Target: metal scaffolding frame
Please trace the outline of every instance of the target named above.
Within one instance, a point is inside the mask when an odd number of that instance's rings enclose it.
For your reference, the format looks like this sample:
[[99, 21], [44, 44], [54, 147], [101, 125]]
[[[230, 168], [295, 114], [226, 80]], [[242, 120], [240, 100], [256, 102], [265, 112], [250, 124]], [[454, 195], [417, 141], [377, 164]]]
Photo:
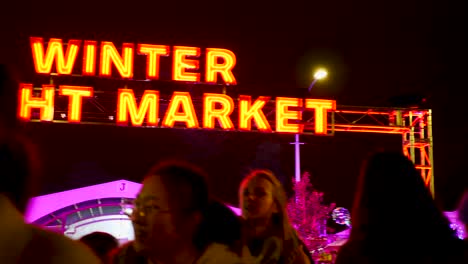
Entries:
[[339, 106], [334, 113], [335, 118], [334, 131], [357, 132], [397, 134], [402, 134], [402, 146], [403, 152], [415, 165], [420, 172], [423, 179], [434, 197], [435, 193], [434, 186], [433, 138], [432, 131], [432, 110], [428, 109], [404, 108], [388, 108]]

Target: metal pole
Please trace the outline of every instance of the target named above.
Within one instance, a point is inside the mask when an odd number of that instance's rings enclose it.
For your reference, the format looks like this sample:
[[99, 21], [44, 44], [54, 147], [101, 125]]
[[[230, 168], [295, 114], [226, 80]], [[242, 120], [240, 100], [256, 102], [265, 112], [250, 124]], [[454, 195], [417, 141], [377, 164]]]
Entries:
[[314, 86], [318, 79], [315, 79], [314, 77], [314, 79], [310, 85], [308, 89], [309, 93], [310, 93], [313, 86]]
[[410, 131], [410, 139], [409, 137], [410, 143], [410, 156], [413, 163], [416, 164], [415, 153], [415, 128], [413, 122], [413, 112], [411, 111], [409, 111], [409, 115]]
[[299, 141], [299, 134], [295, 134], [295, 142], [289, 143], [295, 145], [295, 182], [297, 183], [301, 181], [301, 177], [300, 160], [300, 145], [305, 144]]
[[299, 134], [295, 134], [295, 144], [294, 142], [295, 148], [295, 180], [296, 182], [300, 182], [301, 178], [300, 171], [300, 145], [301, 143], [299, 141]]
[[[299, 140], [299, 134], [295, 134], [295, 141], [294, 143], [290, 143], [295, 145], [295, 179], [296, 183], [299, 182], [300, 182], [301, 178], [300, 172], [301, 174], [300, 167], [300, 145], [305, 143], [301, 143]], [[308, 92], [310, 93], [313, 86], [314, 86], [318, 79], [314, 78], [314, 79], [308, 88]]]
[[432, 125], [432, 111], [428, 109], [427, 122], [427, 129], [429, 144], [429, 157], [431, 169], [430, 172], [430, 190], [432, 194], [433, 198], [435, 198], [435, 194], [434, 177], [434, 168], [433, 149], [433, 144]]
[[[427, 177], [430, 177], [430, 172], [429, 174], [425, 167], [426, 163], [426, 159], [427, 155], [426, 150], [426, 146], [424, 145], [419, 145], [418, 147], [420, 151], [419, 150], [420, 156], [420, 164], [422, 167], [421, 172], [422, 176], [426, 183]], [[420, 139], [423, 143], [425, 139], [426, 138], [424, 117], [423, 115], [419, 115], [419, 130], [420, 128], [419, 135], [419, 141]]]
[[[300, 145], [305, 143], [301, 143], [299, 140], [299, 134], [295, 134], [295, 141], [294, 143], [290, 143], [295, 145], [295, 181], [300, 183], [301, 177], [300, 172], [301, 174], [300, 167]], [[318, 80], [319, 79], [314, 78], [314, 79], [308, 88], [308, 92], [310, 93], [312, 88]]]

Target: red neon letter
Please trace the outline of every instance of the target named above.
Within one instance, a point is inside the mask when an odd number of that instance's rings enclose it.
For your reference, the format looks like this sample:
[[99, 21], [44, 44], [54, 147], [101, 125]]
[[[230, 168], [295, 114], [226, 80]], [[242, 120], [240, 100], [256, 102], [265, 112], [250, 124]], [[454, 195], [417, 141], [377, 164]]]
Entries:
[[200, 48], [192, 47], [174, 46], [173, 61], [173, 80], [181, 81], [194, 82], [200, 82], [200, 73], [192, 72], [187, 72], [186, 69], [197, 70], [199, 67], [199, 60], [187, 59], [186, 56], [200, 56]]
[[251, 103], [251, 97], [242, 95], [239, 98], [239, 130], [246, 130], [251, 131], [251, 121], [253, 118], [258, 128], [258, 130], [266, 132], [271, 132], [271, 128], [262, 110], [265, 105], [270, 99], [271, 97], [261, 96], [255, 101], [253, 105]]
[[[233, 112], [234, 108], [234, 103], [231, 97], [221, 94], [215, 94], [207, 93], [203, 96], [204, 100], [203, 109], [203, 128], [215, 128], [215, 119], [218, 119], [220, 125], [223, 129], [230, 130], [234, 128], [233, 124], [229, 116]], [[216, 109], [216, 103], [220, 103], [221, 108]]]
[[160, 66], [159, 60], [160, 56], [168, 56], [169, 54], [169, 46], [161, 45], [139, 44], [138, 47], [138, 53], [140, 54], [147, 55], [146, 78], [149, 79], [155, 79], [155, 80], [159, 79], [159, 64]]
[[96, 58], [97, 42], [95, 41], [90, 41], [86, 40], [88, 41], [84, 41], [84, 46], [83, 50], [84, 54], [83, 57], [83, 61], [82, 74], [86, 76], [91, 76], [95, 75]]
[[[213, 83], [217, 83], [217, 73], [219, 73], [226, 84], [236, 84], [235, 78], [232, 72], [232, 70], [236, 63], [236, 59], [235, 54], [231, 51], [225, 49], [207, 48], [206, 51], [206, 82]], [[224, 61], [221, 63], [217, 63], [220, 58]]]
[[81, 122], [82, 97], [91, 97], [93, 94], [93, 87], [74, 86], [60, 85], [59, 88], [59, 94], [69, 96], [68, 119], [69, 122]]
[[328, 125], [327, 122], [327, 110], [335, 110], [336, 108], [336, 101], [332, 100], [309, 99], [306, 99], [305, 107], [315, 109], [315, 133], [318, 134], [326, 134]]
[[302, 107], [302, 100], [296, 98], [292, 98], [278, 97], [276, 100], [276, 131], [281, 132], [298, 133], [302, 132], [303, 127], [300, 123], [292, 124], [288, 123], [288, 120], [295, 120], [300, 121], [302, 118], [302, 111], [291, 111], [287, 109], [290, 107]]
[[21, 84], [20, 89], [19, 118], [26, 120], [31, 120], [31, 112], [32, 108], [40, 108], [40, 121], [52, 121], [54, 116], [54, 97], [55, 89], [53, 85], [43, 85], [41, 97], [32, 97], [33, 88], [31, 84]]
[[158, 115], [159, 95], [159, 91], [149, 90], [145, 90], [141, 100], [140, 107], [137, 106], [136, 99], [134, 95], [133, 90], [129, 89], [119, 89], [118, 92], [117, 115], [117, 123], [125, 125], [129, 124], [128, 123], [128, 115], [130, 115], [132, 125], [137, 126], [141, 126], [143, 122], [145, 116], [147, 113], [147, 124], [150, 126], [156, 126], [158, 122]]
[[47, 50], [44, 56], [44, 47], [42, 38], [34, 37], [30, 37], [30, 43], [32, 50], [35, 69], [37, 73], [50, 74], [54, 60], [56, 60], [56, 69], [58, 74], [71, 74], [81, 41], [79, 40], [69, 40], [65, 57], [63, 50], [62, 40], [60, 39], [51, 38], [48, 44]]
[[101, 57], [100, 72], [100, 76], [111, 76], [111, 60], [119, 72], [122, 78], [133, 78], [133, 44], [129, 43], [124, 43], [122, 46], [122, 54], [124, 55], [120, 56], [117, 50], [112, 42], [101, 42]]
[[[187, 92], [174, 92], [172, 98], [170, 102], [163, 121], [162, 126], [169, 127], [173, 127], [175, 122], [185, 122], [188, 128], [199, 128], [198, 122], [190, 94]], [[182, 112], [178, 112], [179, 108], [182, 108]]]

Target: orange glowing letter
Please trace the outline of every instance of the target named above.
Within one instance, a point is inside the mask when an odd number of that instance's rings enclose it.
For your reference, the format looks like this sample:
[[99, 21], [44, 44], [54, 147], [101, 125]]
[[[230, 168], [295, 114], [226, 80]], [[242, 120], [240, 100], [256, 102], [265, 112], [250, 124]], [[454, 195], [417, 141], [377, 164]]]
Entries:
[[[234, 129], [234, 126], [229, 116], [233, 112], [234, 108], [234, 103], [231, 97], [223, 94], [217, 94], [207, 93], [203, 95], [204, 100], [203, 107], [203, 128], [215, 128], [215, 119], [218, 119], [220, 125], [223, 129], [230, 130]], [[216, 109], [216, 103], [218, 103], [222, 106], [220, 108]]]
[[19, 118], [26, 120], [31, 120], [31, 112], [32, 108], [40, 108], [40, 121], [52, 121], [54, 116], [54, 98], [55, 90], [54, 85], [42, 85], [42, 93], [41, 97], [32, 97], [33, 89], [32, 84], [21, 84], [20, 89]]
[[311, 108], [315, 110], [315, 133], [318, 134], [326, 134], [327, 132], [327, 111], [330, 110], [335, 110], [336, 108], [336, 101], [332, 100], [309, 99], [306, 99], [305, 107], [307, 108]]
[[168, 56], [169, 54], [169, 46], [161, 45], [139, 44], [138, 45], [138, 53], [140, 54], [147, 55], [146, 76], [147, 79], [155, 79], [155, 80], [159, 79], [159, 64], [160, 66], [159, 60], [160, 56]]
[[122, 57], [120, 55], [112, 42], [101, 42], [101, 53], [100, 72], [100, 76], [104, 76], [108, 77], [111, 76], [111, 60], [119, 72], [122, 78], [133, 78], [133, 57], [134, 49], [133, 44], [129, 43], [124, 43], [122, 46]]
[[145, 90], [140, 103], [140, 107], [137, 106], [136, 99], [134, 95], [133, 90], [129, 89], [119, 89], [118, 92], [117, 115], [117, 123], [125, 125], [129, 124], [128, 123], [128, 115], [130, 115], [132, 125], [137, 126], [142, 126], [145, 115], [147, 114], [147, 124], [150, 126], [156, 126], [158, 122], [159, 92], [154, 90]]
[[[295, 111], [288, 110], [289, 107], [302, 107], [302, 100], [296, 98], [292, 98], [278, 97], [276, 100], [276, 132], [302, 133], [303, 126], [299, 122], [302, 118], [302, 111], [295, 110]], [[295, 120], [298, 122], [293, 124], [288, 123], [288, 120]]]
[[82, 97], [91, 97], [93, 94], [93, 87], [74, 86], [60, 85], [59, 88], [59, 94], [69, 96], [68, 119], [69, 122], [81, 122]]
[[251, 103], [251, 97], [242, 95], [239, 98], [239, 130], [244, 130], [251, 131], [251, 119], [254, 119], [258, 130], [266, 132], [271, 132], [271, 128], [262, 110], [265, 105], [270, 99], [271, 97], [261, 96], [255, 101], [253, 105]]
[[83, 50], [84, 54], [83, 57], [83, 61], [82, 74], [86, 76], [91, 76], [95, 75], [96, 62], [96, 58], [97, 42], [95, 41], [90, 41], [86, 40], [88, 41], [84, 41], [84, 46]]
[[[176, 122], [185, 122], [188, 129], [189, 128], [198, 128], [199, 126], [194, 107], [192, 103], [191, 97], [188, 92], [174, 92], [170, 102], [163, 121], [162, 126], [169, 127], [173, 127]], [[179, 108], [182, 108], [182, 112], [178, 112]]]
[[[236, 59], [235, 55], [232, 51], [224, 49], [208, 48], [206, 50], [206, 74], [205, 81], [209, 83], [217, 83], [217, 73], [219, 73], [226, 84], [236, 84], [235, 78], [232, 72], [232, 70], [236, 63]], [[217, 63], [220, 58], [224, 61], [221, 63]]]
[[56, 69], [58, 74], [71, 74], [81, 41], [79, 40], [69, 40], [65, 56], [64, 56], [62, 40], [53, 38], [50, 39], [48, 45], [47, 50], [44, 55], [44, 50], [43, 39], [38, 37], [30, 37], [30, 43], [32, 50], [35, 69], [37, 73], [50, 74], [55, 58], [56, 64]]
[[173, 80], [179, 81], [196, 82], [200, 82], [200, 73], [192, 72], [187, 72], [186, 69], [194, 70], [198, 70], [199, 66], [199, 60], [188, 59], [185, 57], [190, 56], [196, 57], [200, 56], [200, 48], [192, 47], [174, 46], [173, 61]]

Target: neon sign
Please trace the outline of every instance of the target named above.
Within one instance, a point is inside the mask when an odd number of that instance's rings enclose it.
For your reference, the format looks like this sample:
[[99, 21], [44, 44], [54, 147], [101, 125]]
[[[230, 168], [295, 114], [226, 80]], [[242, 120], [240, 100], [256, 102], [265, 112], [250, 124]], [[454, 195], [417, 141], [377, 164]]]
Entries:
[[[161, 96], [159, 90], [146, 90], [138, 100], [133, 90], [126, 87], [117, 89], [116, 103], [116, 125], [175, 127], [251, 131], [254, 124], [257, 131], [268, 132], [300, 133], [304, 132], [303, 113], [314, 112], [314, 134], [328, 134], [328, 114], [336, 109], [336, 102], [332, 100], [277, 97], [274, 102], [276, 112], [273, 129], [264, 112], [264, 107], [272, 98], [268, 96], [261, 96], [255, 99], [247, 95], [240, 95], [237, 100], [225, 94], [203, 93], [203, 110], [197, 112], [189, 92], [173, 91], [165, 113], [160, 113]], [[211, 48], [203, 49], [196, 47], [125, 43], [119, 49], [111, 42], [104, 41], [100, 42], [88, 40], [69, 40], [66, 46], [61, 39], [51, 38], [46, 46], [42, 38], [30, 37], [30, 44], [36, 73], [48, 75], [69, 75], [79, 70], [74, 68], [77, 59], [81, 53], [83, 61], [81, 71], [81, 76], [98, 76], [104, 78], [111, 77], [113, 68], [122, 80], [131, 80], [134, 76], [134, 66], [135, 56], [146, 56], [146, 80], [160, 80], [161, 57], [169, 57], [172, 62], [172, 80], [197, 83], [201, 82], [202, 70], [200, 65], [204, 65], [204, 82], [209, 84], [221, 82], [228, 85], [233, 85], [237, 83], [232, 71], [236, 63], [236, 55], [227, 49]], [[20, 87], [20, 98], [18, 115], [20, 119], [27, 121], [32, 119], [31, 114], [34, 109], [40, 112], [39, 121], [54, 121], [54, 109], [56, 97], [68, 97], [68, 122], [75, 123], [81, 122], [83, 100], [94, 95], [94, 88], [86, 86], [60, 85], [43, 84], [41, 93], [34, 94], [33, 85], [23, 83]], [[205, 63], [200, 63], [203, 51]]]
[[[121, 78], [126, 79], [133, 79], [135, 51], [140, 55], [147, 56], [146, 71], [146, 78], [149, 80], [159, 80], [160, 56], [169, 56], [171, 53], [171, 47], [164, 45], [138, 44], [136, 51], [134, 43], [123, 43], [120, 53], [112, 42], [104, 41], [100, 43], [99, 68], [99, 76], [104, 77], [109, 77], [112, 73], [112, 64], [116, 68]], [[83, 41], [79, 40], [69, 40], [64, 51], [64, 44], [62, 39], [52, 38], [49, 41], [46, 49], [44, 52], [44, 42], [43, 38], [35, 37], [31, 37], [30, 42], [36, 73], [43, 74], [51, 74], [54, 63], [57, 75], [71, 75]], [[233, 85], [237, 83], [232, 71], [236, 63], [236, 58], [234, 53], [226, 49], [212, 48], [207, 48], [205, 52], [205, 83], [217, 83], [219, 75], [224, 83]], [[196, 47], [174, 46], [172, 49], [172, 59], [173, 69], [172, 80], [176, 81], [195, 82], [201, 82], [201, 74], [195, 71], [199, 70], [200, 64], [201, 49]], [[92, 76], [96, 75], [96, 60], [98, 57], [98, 45], [97, 41], [84, 41], [83, 50], [83, 60], [82, 75], [87, 76]]]

